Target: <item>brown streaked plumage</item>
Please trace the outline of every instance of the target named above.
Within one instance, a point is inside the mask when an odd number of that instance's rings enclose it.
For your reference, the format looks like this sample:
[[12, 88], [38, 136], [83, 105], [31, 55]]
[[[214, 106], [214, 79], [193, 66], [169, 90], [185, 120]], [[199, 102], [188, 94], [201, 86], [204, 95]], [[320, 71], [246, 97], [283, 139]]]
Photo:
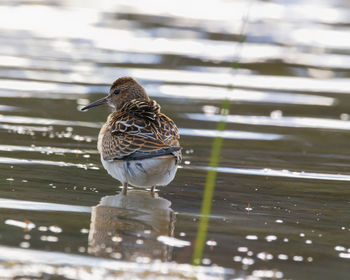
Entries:
[[160, 112], [160, 105], [155, 101], [150, 99], [147, 95], [143, 87], [131, 77], [124, 77], [116, 80], [111, 86], [109, 95], [86, 106], [81, 110], [85, 110], [106, 103], [114, 107], [115, 111], [109, 115], [107, 121], [103, 126], [99, 134], [98, 149], [101, 155], [101, 160], [105, 168], [111, 176], [121, 181], [124, 187], [123, 191], [126, 193], [127, 185], [129, 184], [142, 187], [151, 187], [152, 192], [155, 186], [168, 184], [174, 178], [178, 163], [181, 159], [181, 148], [179, 142], [180, 137], [175, 123], [168, 117]]

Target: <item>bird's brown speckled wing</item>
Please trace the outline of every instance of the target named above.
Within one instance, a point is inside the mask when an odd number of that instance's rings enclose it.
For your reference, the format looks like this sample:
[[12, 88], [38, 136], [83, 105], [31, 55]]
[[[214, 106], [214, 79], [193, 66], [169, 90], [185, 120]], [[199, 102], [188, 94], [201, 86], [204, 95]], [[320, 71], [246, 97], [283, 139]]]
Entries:
[[176, 126], [174, 122], [164, 114], [160, 113], [160, 106], [154, 100], [144, 100], [136, 99], [127, 103], [119, 110], [111, 114], [109, 118], [109, 125], [107, 130], [104, 135], [102, 145], [102, 155], [105, 160], [134, 159], [141, 159], [154, 157], [158, 156], [173, 155], [181, 160], [181, 148], [179, 142], [180, 137]]

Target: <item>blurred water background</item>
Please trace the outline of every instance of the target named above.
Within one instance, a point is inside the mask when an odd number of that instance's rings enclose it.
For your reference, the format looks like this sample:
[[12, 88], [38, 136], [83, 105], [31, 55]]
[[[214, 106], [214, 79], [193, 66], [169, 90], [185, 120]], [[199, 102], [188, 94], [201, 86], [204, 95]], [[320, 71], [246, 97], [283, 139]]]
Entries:
[[[0, 279], [121, 279], [348, 279], [350, 259], [350, 152], [349, 147], [350, 131], [350, 2], [342, 0], [270, 0], [146, 1], [2, 0], [0, 7]], [[132, 76], [144, 85], [149, 94], [162, 105], [162, 111], [174, 119], [180, 129], [184, 160], [173, 183], [159, 190], [159, 197], [154, 198], [136, 190], [126, 199], [119, 196], [119, 183], [109, 176], [102, 167], [96, 148], [97, 134], [109, 111], [105, 108], [98, 108], [82, 114], [79, 109], [90, 102], [105, 95], [111, 82], [121, 76]], [[207, 175], [216, 170], [216, 182], [205, 236], [203, 253], [197, 261], [201, 266], [193, 266], [193, 256]], [[216, 137], [222, 140], [218, 167], [213, 169], [209, 163]], [[220, 124], [224, 124], [224, 131], [220, 131]]]

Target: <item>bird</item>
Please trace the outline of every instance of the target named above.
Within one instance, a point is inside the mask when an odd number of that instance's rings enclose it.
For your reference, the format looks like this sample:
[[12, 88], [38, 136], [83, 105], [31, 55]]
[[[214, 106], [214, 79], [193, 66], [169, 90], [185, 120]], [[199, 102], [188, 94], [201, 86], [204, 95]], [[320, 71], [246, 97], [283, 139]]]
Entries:
[[84, 111], [107, 103], [112, 109], [112, 113], [108, 116], [106, 121], [101, 128], [98, 136], [97, 147], [101, 157], [101, 161], [103, 166], [110, 175], [121, 182], [123, 186], [122, 193], [127, 194], [128, 184], [137, 187], [149, 188], [154, 196], [155, 187], [168, 185], [174, 179], [178, 166], [182, 159], [181, 148], [179, 141], [180, 137], [178, 129], [174, 121], [164, 114], [160, 112], [161, 106], [154, 100], [150, 99], [145, 90], [136, 80], [131, 77], [120, 77], [113, 82], [107, 96], [90, 104], [80, 109]]

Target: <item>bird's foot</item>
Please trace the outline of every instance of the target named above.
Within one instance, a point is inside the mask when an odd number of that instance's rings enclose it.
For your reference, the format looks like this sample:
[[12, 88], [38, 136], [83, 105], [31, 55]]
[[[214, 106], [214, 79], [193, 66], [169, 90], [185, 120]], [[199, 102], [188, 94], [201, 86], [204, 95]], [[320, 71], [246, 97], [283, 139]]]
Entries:
[[129, 184], [125, 183], [123, 185], [122, 193], [123, 195], [127, 195], [127, 191], [128, 185]]
[[152, 197], [155, 198], [156, 194], [156, 191], [155, 186], [152, 186], [150, 192]]

